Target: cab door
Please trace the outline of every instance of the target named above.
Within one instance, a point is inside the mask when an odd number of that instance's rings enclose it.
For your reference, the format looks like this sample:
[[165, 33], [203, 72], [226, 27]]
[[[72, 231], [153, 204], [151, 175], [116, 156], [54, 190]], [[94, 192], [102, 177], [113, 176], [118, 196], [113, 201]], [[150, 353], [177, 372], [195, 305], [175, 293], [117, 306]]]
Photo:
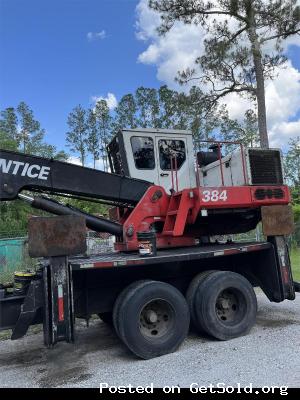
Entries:
[[129, 172], [131, 177], [139, 179], [146, 180], [155, 184], [159, 184], [157, 165], [158, 164], [155, 149], [155, 138], [149, 135], [141, 133], [136, 133], [132, 135], [126, 135], [124, 142], [125, 142], [126, 156], [128, 164]]
[[[174, 169], [175, 164], [174, 160], [176, 157], [177, 169], [178, 189], [180, 190], [191, 187], [191, 183], [188, 156], [188, 149], [186, 137], [176, 137], [176, 139], [171, 139], [166, 136], [155, 137], [156, 142], [155, 144], [158, 174], [159, 185], [163, 186], [168, 194], [173, 187], [176, 191], [176, 175]], [[173, 159], [173, 174], [172, 172], [171, 159]], [[173, 176], [173, 185], [172, 182], [172, 174]]]

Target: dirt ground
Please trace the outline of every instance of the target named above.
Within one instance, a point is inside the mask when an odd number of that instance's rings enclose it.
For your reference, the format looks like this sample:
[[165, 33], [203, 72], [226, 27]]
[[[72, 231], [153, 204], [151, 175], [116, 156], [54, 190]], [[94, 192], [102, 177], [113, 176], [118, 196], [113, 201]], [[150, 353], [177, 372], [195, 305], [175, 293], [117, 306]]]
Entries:
[[44, 348], [42, 334], [31, 334], [18, 341], [13, 342], [9, 340], [0, 341], [0, 387], [98, 387], [102, 381], [112, 385], [148, 385], [153, 383], [154, 387], [161, 387], [167, 385], [176, 385], [187, 387], [194, 382], [204, 385], [222, 383], [235, 386], [239, 383], [244, 386], [252, 383], [254, 388], [269, 385], [285, 385], [292, 387], [300, 387], [300, 294], [294, 302], [288, 301], [278, 304], [270, 303], [261, 292], [258, 296], [259, 311], [256, 325], [248, 335], [226, 342], [217, 341], [207, 337], [199, 337], [192, 332], [177, 352], [147, 361], [136, 359], [119, 340], [112, 329], [99, 320], [93, 320], [88, 329], [83, 322], [76, 326], [76, 344], [59, 343], [51, 350]]

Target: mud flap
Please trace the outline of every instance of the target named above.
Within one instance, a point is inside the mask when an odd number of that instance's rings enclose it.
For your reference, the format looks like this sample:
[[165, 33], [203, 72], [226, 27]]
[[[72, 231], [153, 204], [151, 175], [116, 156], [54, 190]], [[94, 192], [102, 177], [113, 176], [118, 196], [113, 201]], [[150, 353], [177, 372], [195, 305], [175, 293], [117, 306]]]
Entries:
[[292, 276], [291, 266], [288, 247], [284, 236], [268, 236], [268, 241], [273, 244], [276, 256], [278, 276], [281, 284], [282, 300], [286, 299], [291, 300], [295, 300], [295, 288]]
[[43, 305], [44, 307], [43, 288], [43, 283], [42, 279], [40, 279], [31, 281], [28, 291], [24, 300], [24, 302], [21, 306], [21, 311], [18, 318], [17, 322], [13, 328], [12, 333], [11, 340], [15, 340], [21, 338], [26, 334], [29, 327], [31, 325], [38, 319], [38, 313], [41, 312]]
[[273, 237], [286, 235], [290, 235], [294, 233], [295, 227], [292, 206], [290, 205], [275, 205], [271, 206], [262, 206], [261, 208], [262, 224], [263, 232], [266, 237], [271, 236]]
[[59, 341], [74, 342], [74, 310], [72, 284], [72, 272], [68, 262], [68, 257], [62, 256], [52, 257], [51, 256], [49, 265], [44, 269], [45, 297], [44, 320], [44, 342], [46, 346], [50, 347]]

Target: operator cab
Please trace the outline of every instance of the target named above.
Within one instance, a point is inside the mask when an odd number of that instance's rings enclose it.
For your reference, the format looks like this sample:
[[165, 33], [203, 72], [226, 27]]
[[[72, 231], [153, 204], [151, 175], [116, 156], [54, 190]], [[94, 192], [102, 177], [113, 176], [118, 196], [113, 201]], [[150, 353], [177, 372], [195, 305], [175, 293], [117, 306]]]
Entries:
[[124, 129], [116, 135], [108, 146], [108, 153], [111, 172], [148, 181], [161, 186], [168, 192], [173, 188], [175, 189], [178, 181], [178, 190], [196, 186], [196, 181], [192, 135], [191, 131], [181, 130], [153, 129]]

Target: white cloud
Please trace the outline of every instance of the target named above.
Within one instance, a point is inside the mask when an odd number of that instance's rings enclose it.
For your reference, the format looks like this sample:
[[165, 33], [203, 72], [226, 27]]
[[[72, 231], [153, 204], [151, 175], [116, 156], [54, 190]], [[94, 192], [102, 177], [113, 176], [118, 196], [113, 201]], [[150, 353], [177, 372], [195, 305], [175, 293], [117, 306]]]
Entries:
[[82, 166], [82, 164], [80, 158], [75, 156], [69, 156], [69, 159], [68, 157], [67, 162], [73, 164]]
[[156, 30], [160, 22], [159, 14], [154, 11], [149, 9], [148, 4], [148, 0], [141, 0], [136, 9], [137, 17], [137, 21], [136, 25], [137, 31], [137, 38], [146, 42], [149, 41], [151, 42], [145, 51], [138, 56], [138, 61], [144, 64], [152, 65], [156, 65], [157, 69], [157, 78], [174, 88], [178, 88], [178, 86], [174, 81], [177, 72], [193, 65], [195, 59], [204, 49], [203, 42], [204, 34], [201, 27], [193, 25], [184, 25], [181, 23], [175, 23], [173, 30], [163, 37], [159, 36]]
[[104, 170], [104, 163], [103, 159], [99, 159], [97, 160], [96, 161], [96, 169], [103, 170]]
[[[288, 61], [285, 68], [278, 70], [277, 78], [272, 81], [267, 82], [265, 90], [266, 96], [267, 119], [270, 145], [274, 147], [281, 147], [285, 150], [289, 139], [295, 137], [300, 136], [300, 119], [296, 118], [300, 110], [300, 72], [292, 66], [290, 61]], [[234, 94], [232, 94], [224, 99], [232, 118], [242, 118], [245, 111], [253, 106], [249, 101]], [[290, 121], [295, 117], [296, 121]]]
[[106, 31], [104, 30], [99, 31], [101, 32], [89, 32], [87, 33], [87, 37], [88, 41], [101, 40], [105, 39], [107, 36]]
[[106, 101], [108, 106], [110, 110], [112, 110], [116, 108], [118, 104], [118, 102], [115, 95], [112, 93], [108, 92], [106, 97], [100, 96], [93, 96], [91, 97], [91, 101], [94, 103], [96, 103], [101, 100], [105, 100]]
[[[289, 140], [300, 136], [300, 120], [297, 121], [283, 122], [273, 125], [271, 130], [269, 130], [270, 144], [271, 142], [272, 147], [277, 147], [281, 148], [283, 143], [287, 144]], [[283, 150], [285, 150], [288, 148], [284, 145]]]
[[[103, 159], [96, 159], [95, 162], [95, 169], [102, 170], [104, 170], [104, 164]], [[94, 168], [94, 161], [91, 159], [90, 158], [86, 166], [90, 168]]]
[[[197, 56], [203, 54], [205, 33], [200, 26], [186, 25], [180, 22], [176, 22], [171, 30], [163, 37], [159, 36], [156, 30], [160, 23], [160, 15], [148, 7], [148, 0], [140, 0], [136, 8], [136, 18], [137, 39], [144, 41], [147, 47], [138, 57], [138, 61], [147, 65], [155, 65], [157, 69], [157, 79], [175, 89], [179, 89], [179, 85], [174, 80], [177, 72], [193, 66]], [[274, 80], [266, 82], [266, 100], [268, 124], [271, 145], [286, 147], [290, 135], [295, 137], [300, 121], [288, 122], [300, 112], [300, 72], [288, 61], [284, 69], [277, 70], [277, 75]], [[252, 106], [249, 100], [242, 98], [235, 94], [223, 98], [228, 107], [231, 117], [236, 118], [242, 118], [245, 111]], [[293, 36], [284, 43], [285, 50], [291, 44], [300, 46], [300, 36]], [[234, 30], [234, 22], [230, 21], [230, 25]], [[180, 90], [185, 89], [180, 86]]]

